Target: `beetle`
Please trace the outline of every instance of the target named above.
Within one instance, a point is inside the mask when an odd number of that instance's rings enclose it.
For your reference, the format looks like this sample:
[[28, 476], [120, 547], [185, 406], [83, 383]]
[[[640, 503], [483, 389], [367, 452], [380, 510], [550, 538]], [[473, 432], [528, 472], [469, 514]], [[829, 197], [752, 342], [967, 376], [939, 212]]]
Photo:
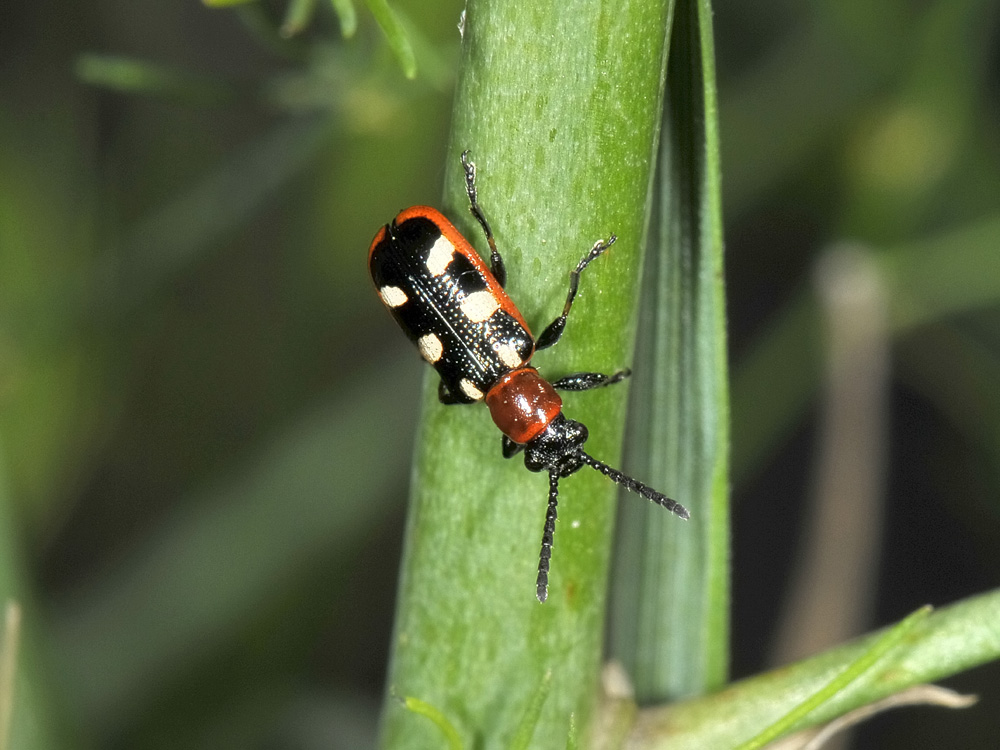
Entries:
[[534, 472], [548, 472], [549, 494], [536, 582], [536, 596], [541, 603], [547, 599], [548, 577], [557, 514], [558, 482], [587, 464], [616, 483], [687, 520], [690, 514], [681, 504], [584, 452], [583, 447], [589, 432], [583, 424], [565, 417], [558, 391], [585, 391], [617, 383], [631, 375], [627, 368], [610, 375], [593, 372], [579, 372], [549, 382], [529, 363], [535, 352], [553, 346], [561, 339], [584, 269], [612, 246], [617, 237], [597, 241], [571, 272], [569, 290], [561, 314], [535, 339], [522, 315], [505, 290], [507, 272], [489, 224], [478, 202], [475, 165], [466, 150], [461, 156], [470, 210], [485, 234], [490, 251], [489, 267], [449, 220], [433, 207], [421, 206], [408, 207], [377, 232], [369, 248], [368, 267], [377, 292], [387, 309], [424, 358], [440, 375], [438, 394], [442, 404], [486, 402], [493, 420], [502, 433], [502, 455], [508, 459], [523, 451], [525, 467]]

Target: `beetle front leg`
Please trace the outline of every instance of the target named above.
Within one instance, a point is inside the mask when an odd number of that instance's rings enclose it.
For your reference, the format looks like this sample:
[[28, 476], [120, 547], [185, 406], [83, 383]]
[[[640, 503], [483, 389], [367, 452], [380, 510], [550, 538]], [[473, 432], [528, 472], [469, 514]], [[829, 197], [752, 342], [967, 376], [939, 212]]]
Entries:
[[559, 341], [564, 330], [567, 318], [578, 290], [579, 280], [582, 271], [594, 260], [605, 252], [617, 240], [616, 236], [612, 235], [608, 241], [599, 240], [581, 260], [570, 276], [570, 287], [561, 315], [554, 320], [543, 332], [536, 341], [536, 351], [550, 347]]

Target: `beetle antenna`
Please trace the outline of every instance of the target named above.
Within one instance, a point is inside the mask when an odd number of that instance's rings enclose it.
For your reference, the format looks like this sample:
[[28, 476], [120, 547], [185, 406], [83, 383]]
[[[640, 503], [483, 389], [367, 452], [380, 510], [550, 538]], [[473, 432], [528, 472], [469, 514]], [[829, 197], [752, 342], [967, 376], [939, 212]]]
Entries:
[[541, 548], [536, 586], [537, 597], [539, 601], [544, 603], [547, 598], [548, 575], [557, 515], [558, 489], [558, 482], [559, 476], [555, 471], [550, 471], [549, 476], [550, 481], [549, 498]]
[[583, 462], [594, 468], [616, 483], [630, 491], [639, 495], [665, 508], [686, 520], [690, 518], [690, 513], [683, 505], [629, 476], [607, 465], [579, 449], [578, 454]]

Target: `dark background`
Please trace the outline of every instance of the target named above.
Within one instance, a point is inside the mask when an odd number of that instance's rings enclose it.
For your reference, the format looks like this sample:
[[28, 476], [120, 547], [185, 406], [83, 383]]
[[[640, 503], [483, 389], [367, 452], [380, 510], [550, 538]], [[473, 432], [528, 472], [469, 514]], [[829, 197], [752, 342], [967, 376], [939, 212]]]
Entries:
[[[50, 738], [37, 747], [354, 748], [372, 744], [384, 678], [421, 367], [370, 291], [363, 254], [378, 226], [405, 205], [439, 202], [457, 48], [459, 2], [398, 1], [412, 31], [421, 76], [405, 81], [366, 9], [360, 7], [358, 34], [345, 44], [325, 2], [306, 33], [290, 41], [273, 32], [285, 6], [272, 2], [236, 10], [145, 0], [7, 4], [0, 27], [0, 510], [0, 582], [26, 603], [25, 673]], [[767, 333], [812, 286], [816, 260], [841, 240], [860, 242], [877, 256], [1000, 218], [1000, 13], [992, 2], [789, 2], [715, 3], [732, 366], [735, 384]], [[941, 277], [997, 279], [992, 298], [959, 296], [950, 313], [892, 333], [880, 546], [870, 576], [876, 602], [865, 627], [888, 624], [926, 602], [940, 606], [995, 586], [1000, 572], [1000, 262], [973, 269], [961, 253], [940, 267]], [[813, 399], [785, 430], [738, 422], [734, 434], [734, 677], [767, 668], [817, 462], [818, 405]], [[875, 719], [857, 736], [857, 748], [993, 747], [1000, 700], [998, 669], [991, 665], [947, 681], [984, 699], [972, 710], [906, 709]]]

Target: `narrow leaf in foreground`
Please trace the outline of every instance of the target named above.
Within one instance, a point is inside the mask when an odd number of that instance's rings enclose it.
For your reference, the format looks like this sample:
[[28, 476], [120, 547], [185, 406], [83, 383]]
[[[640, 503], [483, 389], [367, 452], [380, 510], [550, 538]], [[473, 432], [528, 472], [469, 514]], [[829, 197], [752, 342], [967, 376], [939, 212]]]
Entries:
[[931, 609], [928, 605], [913, 613], [883, 634], [863, 653], [825, 686], [757, 735], [739, 746], [736, 750], [757, 750], [787, 732], [810, 713], [844, 689], [873, 666], [875, 662], [901, 641], [903, 637], [930, 614]]
[[416, 77], [417, 69], [415, 57], [409, 38], [398, 15], [388, 4], [386, 0], [366, 0], [369, 9], [385, 35], [390, 48], [400, 65], [406, 78], [411, 79]]
[[612, 652], [632, 674], [639, 703], [698, 695], [724, 685], [728, 667], [729, 547], [728, 484], [728, 385], [718, 131], [710, 5], [705, 1], [684, 0], [675, 9], [660, 146], [658, 224], [647, 261], [640, 352], [632, 398], [635, 440], [631, 470], [665, 489], [691, 509], [691, 526], [671, 524], [650, 509], [626, 505], [622, 508], [612, 626]]

